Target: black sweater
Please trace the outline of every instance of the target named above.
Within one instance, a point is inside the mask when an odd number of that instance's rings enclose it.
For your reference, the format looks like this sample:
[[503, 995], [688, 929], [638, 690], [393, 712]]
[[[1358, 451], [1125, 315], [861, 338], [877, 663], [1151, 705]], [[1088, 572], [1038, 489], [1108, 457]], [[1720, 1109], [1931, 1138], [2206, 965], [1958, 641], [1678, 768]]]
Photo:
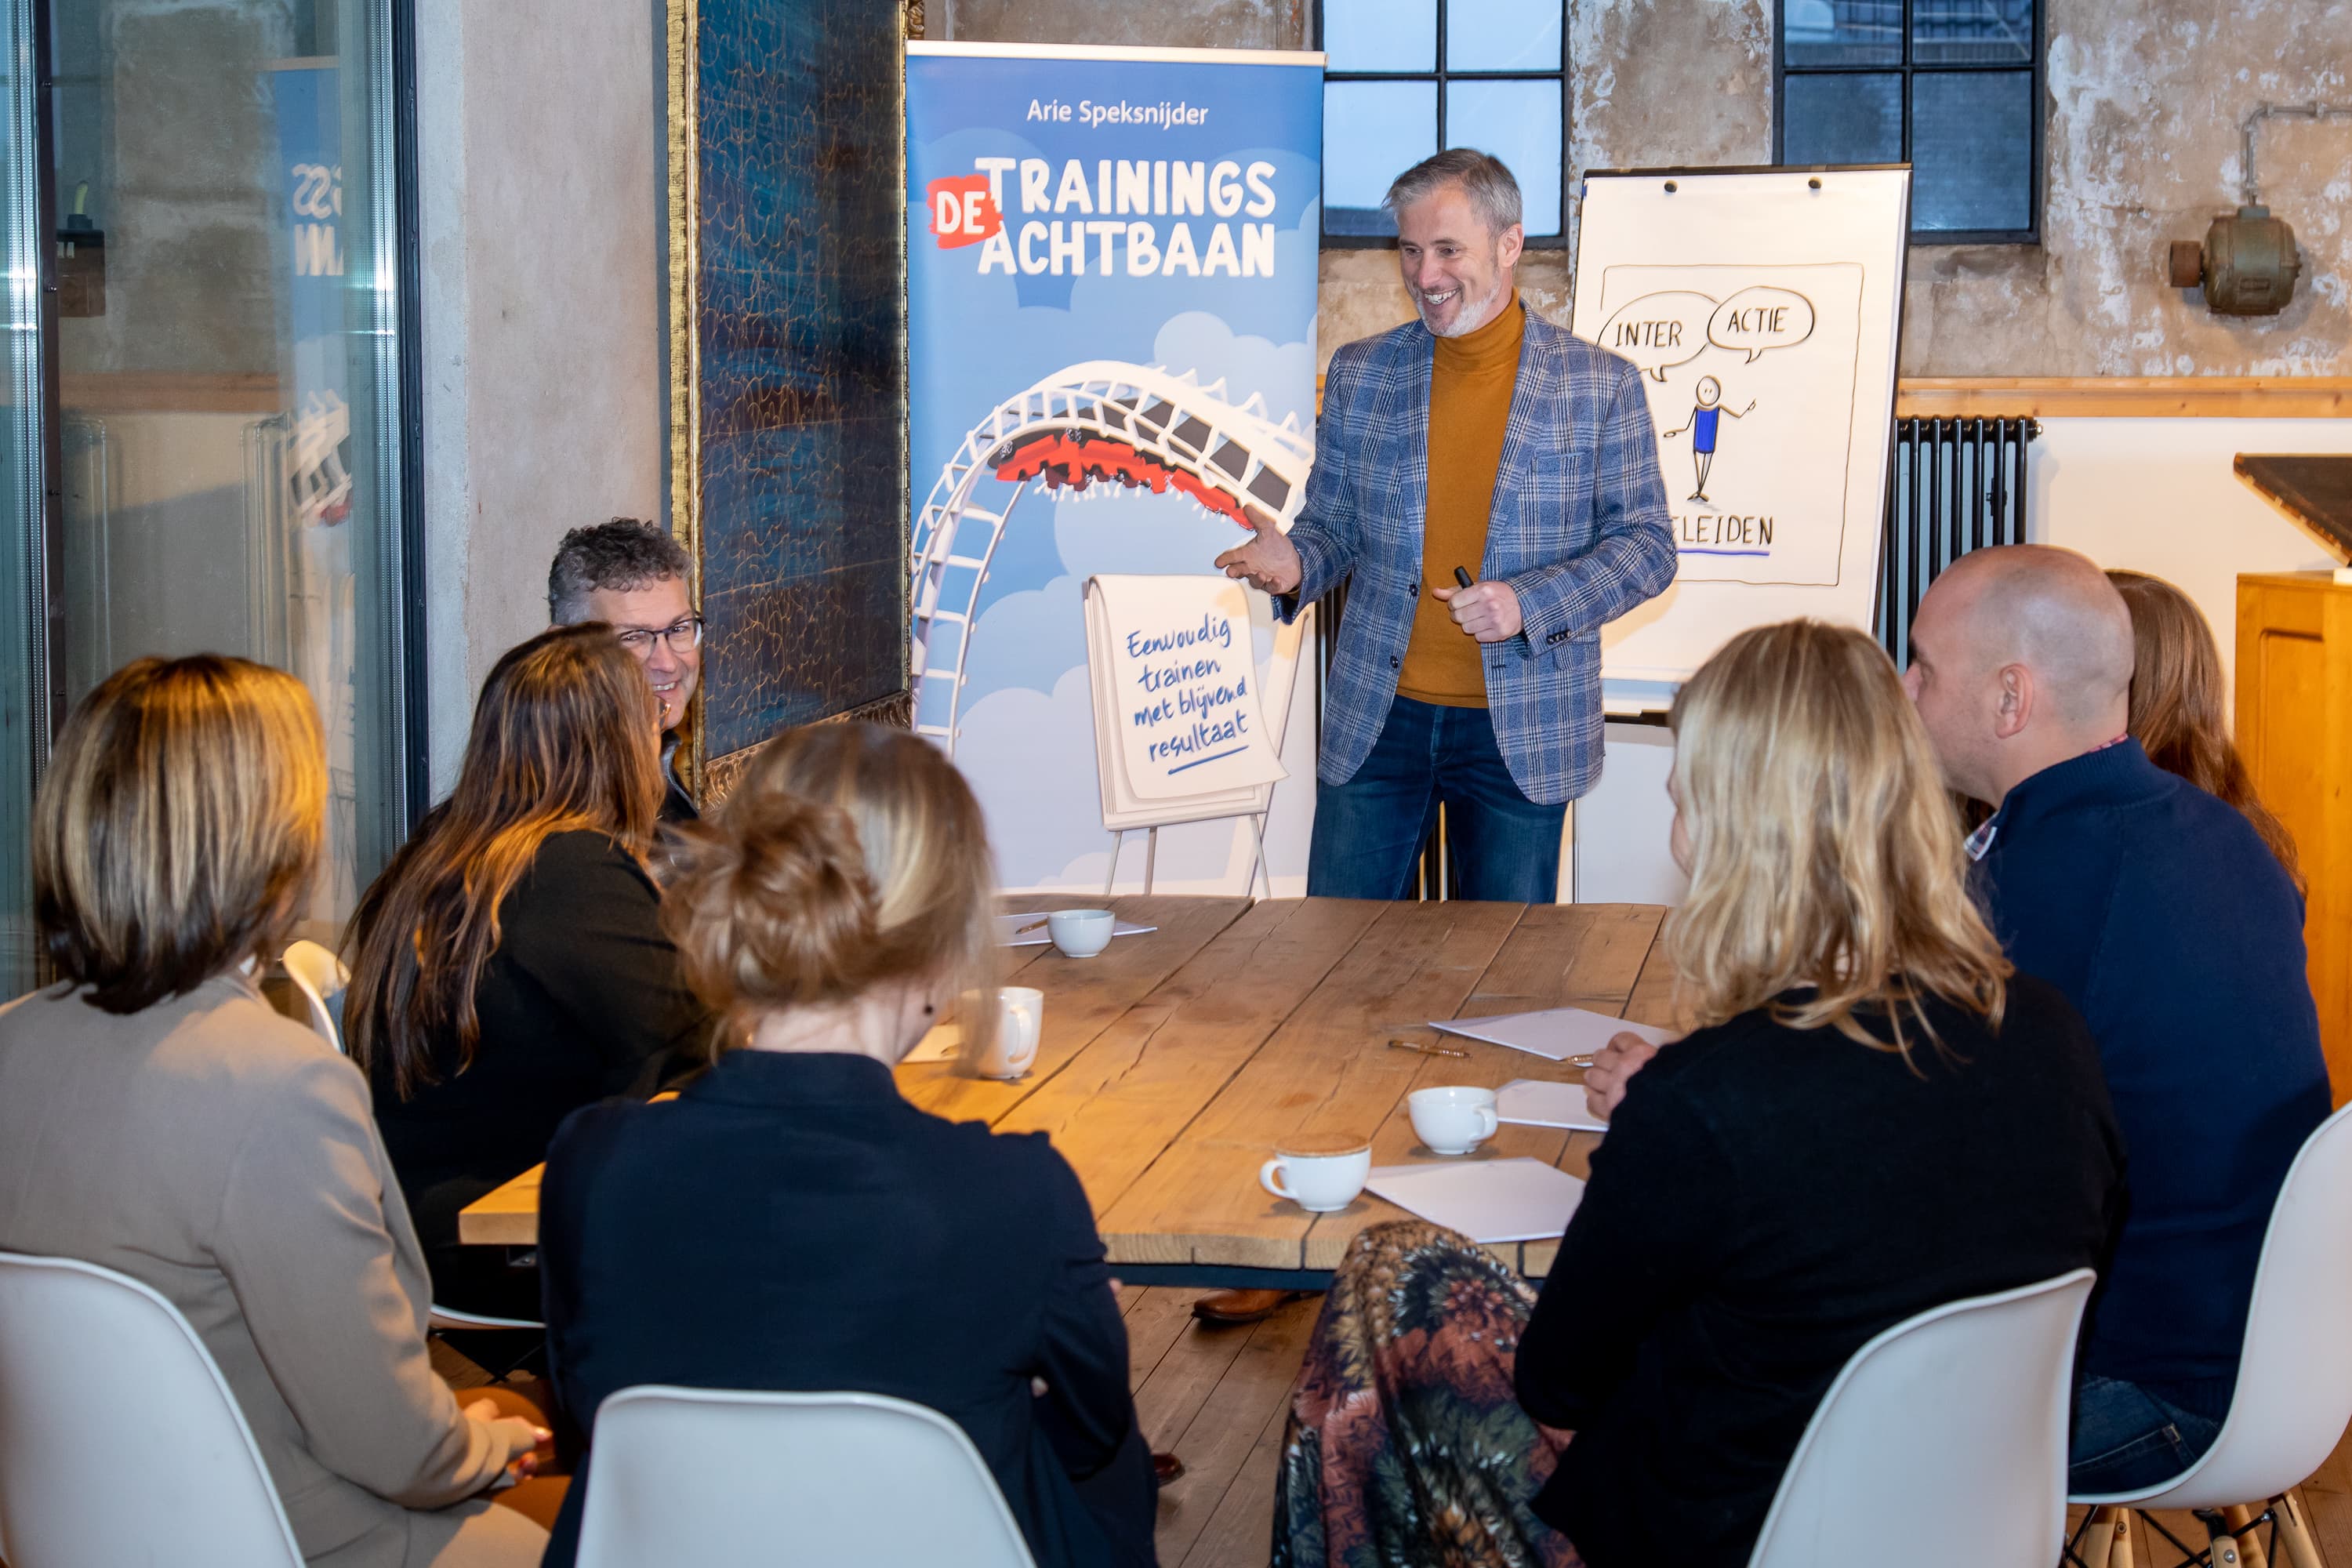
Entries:
[[1821, 1397], [1848, 1358], [1874, 1334], [1924, 1310], [2096, 1264], [2120, 1211], [2121, 1150], [2092, 1040], [2076, 1013], [2049, 986], [2017, 976], [1997, 1037], [1974, 1017], [1937, 1003], [1930, 1014], [1958, 1064], [1915, 1042], [1916, 1068], [1827, 1029], [1796, 1032], [1755, 1011], [1665, 1047], [1630, 1082], [1517, 1352], [1517, 1394], [1535, 1420], [1577, 1432], [1534, 1507], [1596, 1568], [1745, 1564], [1785, 1468]]
[[[986, 1460], [1040, 1568], [1108, 1568], [1153, 1561], [1154, 1484], [1129, 1391], [1127, 1339], [1087, 1196], [1076, 1175], [1042, 1133], [994, 1136], [980, 1122], [951, 1123], [909, 1106], [881, 1063], [861, 1056], [735, 1051], [667, 1104], [603, 1104], [572, 1118], [549, 1153], [540, 1228], [551, 1377], [565, 1413], [586, 1430], [605, 1397], [630, 1384], [880, 1393], [923, 1404], [957, 1422]], [[591, 1473], [576, 1472], [544, 1564], [569, 1568]]]
[[2140, 1384], [2216, 1421], [2227, 1414], [2258, 1259], [2277, 1193], [2302, 1142], [2330, 1113], [2330, 1089], [2305, 963], [2302, 902], [2292, 882], [2240, 811], [2153, 764], [2133, 740], [2043, 769], [2009, 792], [1979, 868], [1993, 927], [2018, 968], [2052, 983], [2082, 1012], [2095, 1041], [2132, 1167], [2129, 1220], [2092, 1306], [2080, 1371]]
[[499, 907], [499, 940], [474, 994], [480, 1029], [474, 1060], [461, 1074], [455, 1029], [432, 1040], [438, 1079], [403, 1102], [394, 1090], [389, 1060], [378, 1055], [373, 1086], [376, 1117], [420, 1238], [436, 1265], [456, 1246], [458, 1210], [541, 1161], [558, 1125], [577, 1108], [614, 1094], [650, 1094], [707, 1027], [707, 1012], [684, 985], [676, 950], [658, 924], [659, 894], [639, 865], [598, 831], [552, 834]]

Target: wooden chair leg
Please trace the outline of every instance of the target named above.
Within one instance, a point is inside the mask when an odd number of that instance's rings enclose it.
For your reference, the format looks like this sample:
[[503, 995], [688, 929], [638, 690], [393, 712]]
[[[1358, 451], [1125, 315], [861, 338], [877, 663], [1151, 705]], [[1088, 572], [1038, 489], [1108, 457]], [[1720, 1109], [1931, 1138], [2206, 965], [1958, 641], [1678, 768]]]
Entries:
[[2261, 1511], [2259, 1505], [2234, 1505], [2222, 1510], [2223, 1524], [2238, 1535], [2240, 1557], [2243, 1568], [2269, 1568], [2268, 1557], [2258, 1531], [2249, 1529]]
[[2326, 1562], [2319, 1551], [2311, 1534], [2299, 1496], [2292, 1492], [2274, 1499], [2272, 1505], [2277, 1520], [2279, 1536], [2285, 1545], [2287, 1557], [2294, 1568], [2327, 1568]]
[[2198, 1520], [2207, 1530], [2210, 1568], [2242, 1568], [2239, 1540], [2224, 1521], [2223, 1514], [2218, 1510], [2196, 1510]]
[[2105, 1504], [2094, 1510], [2083, 1537], [2080, 1552], [2085, 1568], [2132, 1568], [2133, 1561], [2129, 1531], [2130, 1510]]

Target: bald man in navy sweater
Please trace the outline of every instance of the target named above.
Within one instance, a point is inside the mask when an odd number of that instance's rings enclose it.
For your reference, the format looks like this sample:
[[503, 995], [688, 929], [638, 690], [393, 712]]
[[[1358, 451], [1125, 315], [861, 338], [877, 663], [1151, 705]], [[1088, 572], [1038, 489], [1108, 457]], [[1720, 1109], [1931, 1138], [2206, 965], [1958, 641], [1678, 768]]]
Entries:
[[2134, 647], [2127, 607], [2098, 568], [2083, 555], [2042, 546], [2012, 546], [1969, 553], [1936, 581], [1916, 615], [1906, 682], [1952, 787], [1999, 809], [1969, 841], [1990, 923], [2018, 969], [2055, 984], [2084, 1016], [2096, 1040], [2128, 1158], [2129, 1211], [2102, 1278], [2078, 1360], [2070, 1483], [2078, 1494], [2158, 1485], [2186, 1469], [2211, 1444], [2229, 1408], [2259, 1255], [2276, 1194], [2301, 1143], [2330, 1111], [2330, 1093], [2305, 968], [2302, 900], [2293, 882], [2239, 811], [2152, 763], [2126, 730]]

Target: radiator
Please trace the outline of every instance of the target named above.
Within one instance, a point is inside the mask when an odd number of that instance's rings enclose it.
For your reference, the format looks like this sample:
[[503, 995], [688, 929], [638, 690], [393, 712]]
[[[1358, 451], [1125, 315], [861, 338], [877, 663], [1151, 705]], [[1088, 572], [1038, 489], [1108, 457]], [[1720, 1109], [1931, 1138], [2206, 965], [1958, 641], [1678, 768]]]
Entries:
[[2039, 435], [2039, 423], [2030, 418], [1978, 418], [1897, 419], [1889, 472], [1875, 623], [1880, 640], [1899, 666], [1906, 665], [1913, 616], [1927, 587], [1958, 556], [1978, 548], [2023, 542], [2026, 537], [2028, 444]]

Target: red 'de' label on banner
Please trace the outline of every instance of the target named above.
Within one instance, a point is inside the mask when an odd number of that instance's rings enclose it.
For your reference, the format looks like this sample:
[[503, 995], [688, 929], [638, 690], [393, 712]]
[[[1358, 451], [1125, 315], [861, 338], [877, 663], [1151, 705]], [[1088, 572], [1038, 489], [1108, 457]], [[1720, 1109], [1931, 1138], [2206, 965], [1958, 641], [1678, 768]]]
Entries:
[[983, 174], [932, 179], [926, 187], [929, 226], [940, 248], [952, 248], [980, 242], [1002, 230], [1002, 214], [990, 193], [988, 176]]

